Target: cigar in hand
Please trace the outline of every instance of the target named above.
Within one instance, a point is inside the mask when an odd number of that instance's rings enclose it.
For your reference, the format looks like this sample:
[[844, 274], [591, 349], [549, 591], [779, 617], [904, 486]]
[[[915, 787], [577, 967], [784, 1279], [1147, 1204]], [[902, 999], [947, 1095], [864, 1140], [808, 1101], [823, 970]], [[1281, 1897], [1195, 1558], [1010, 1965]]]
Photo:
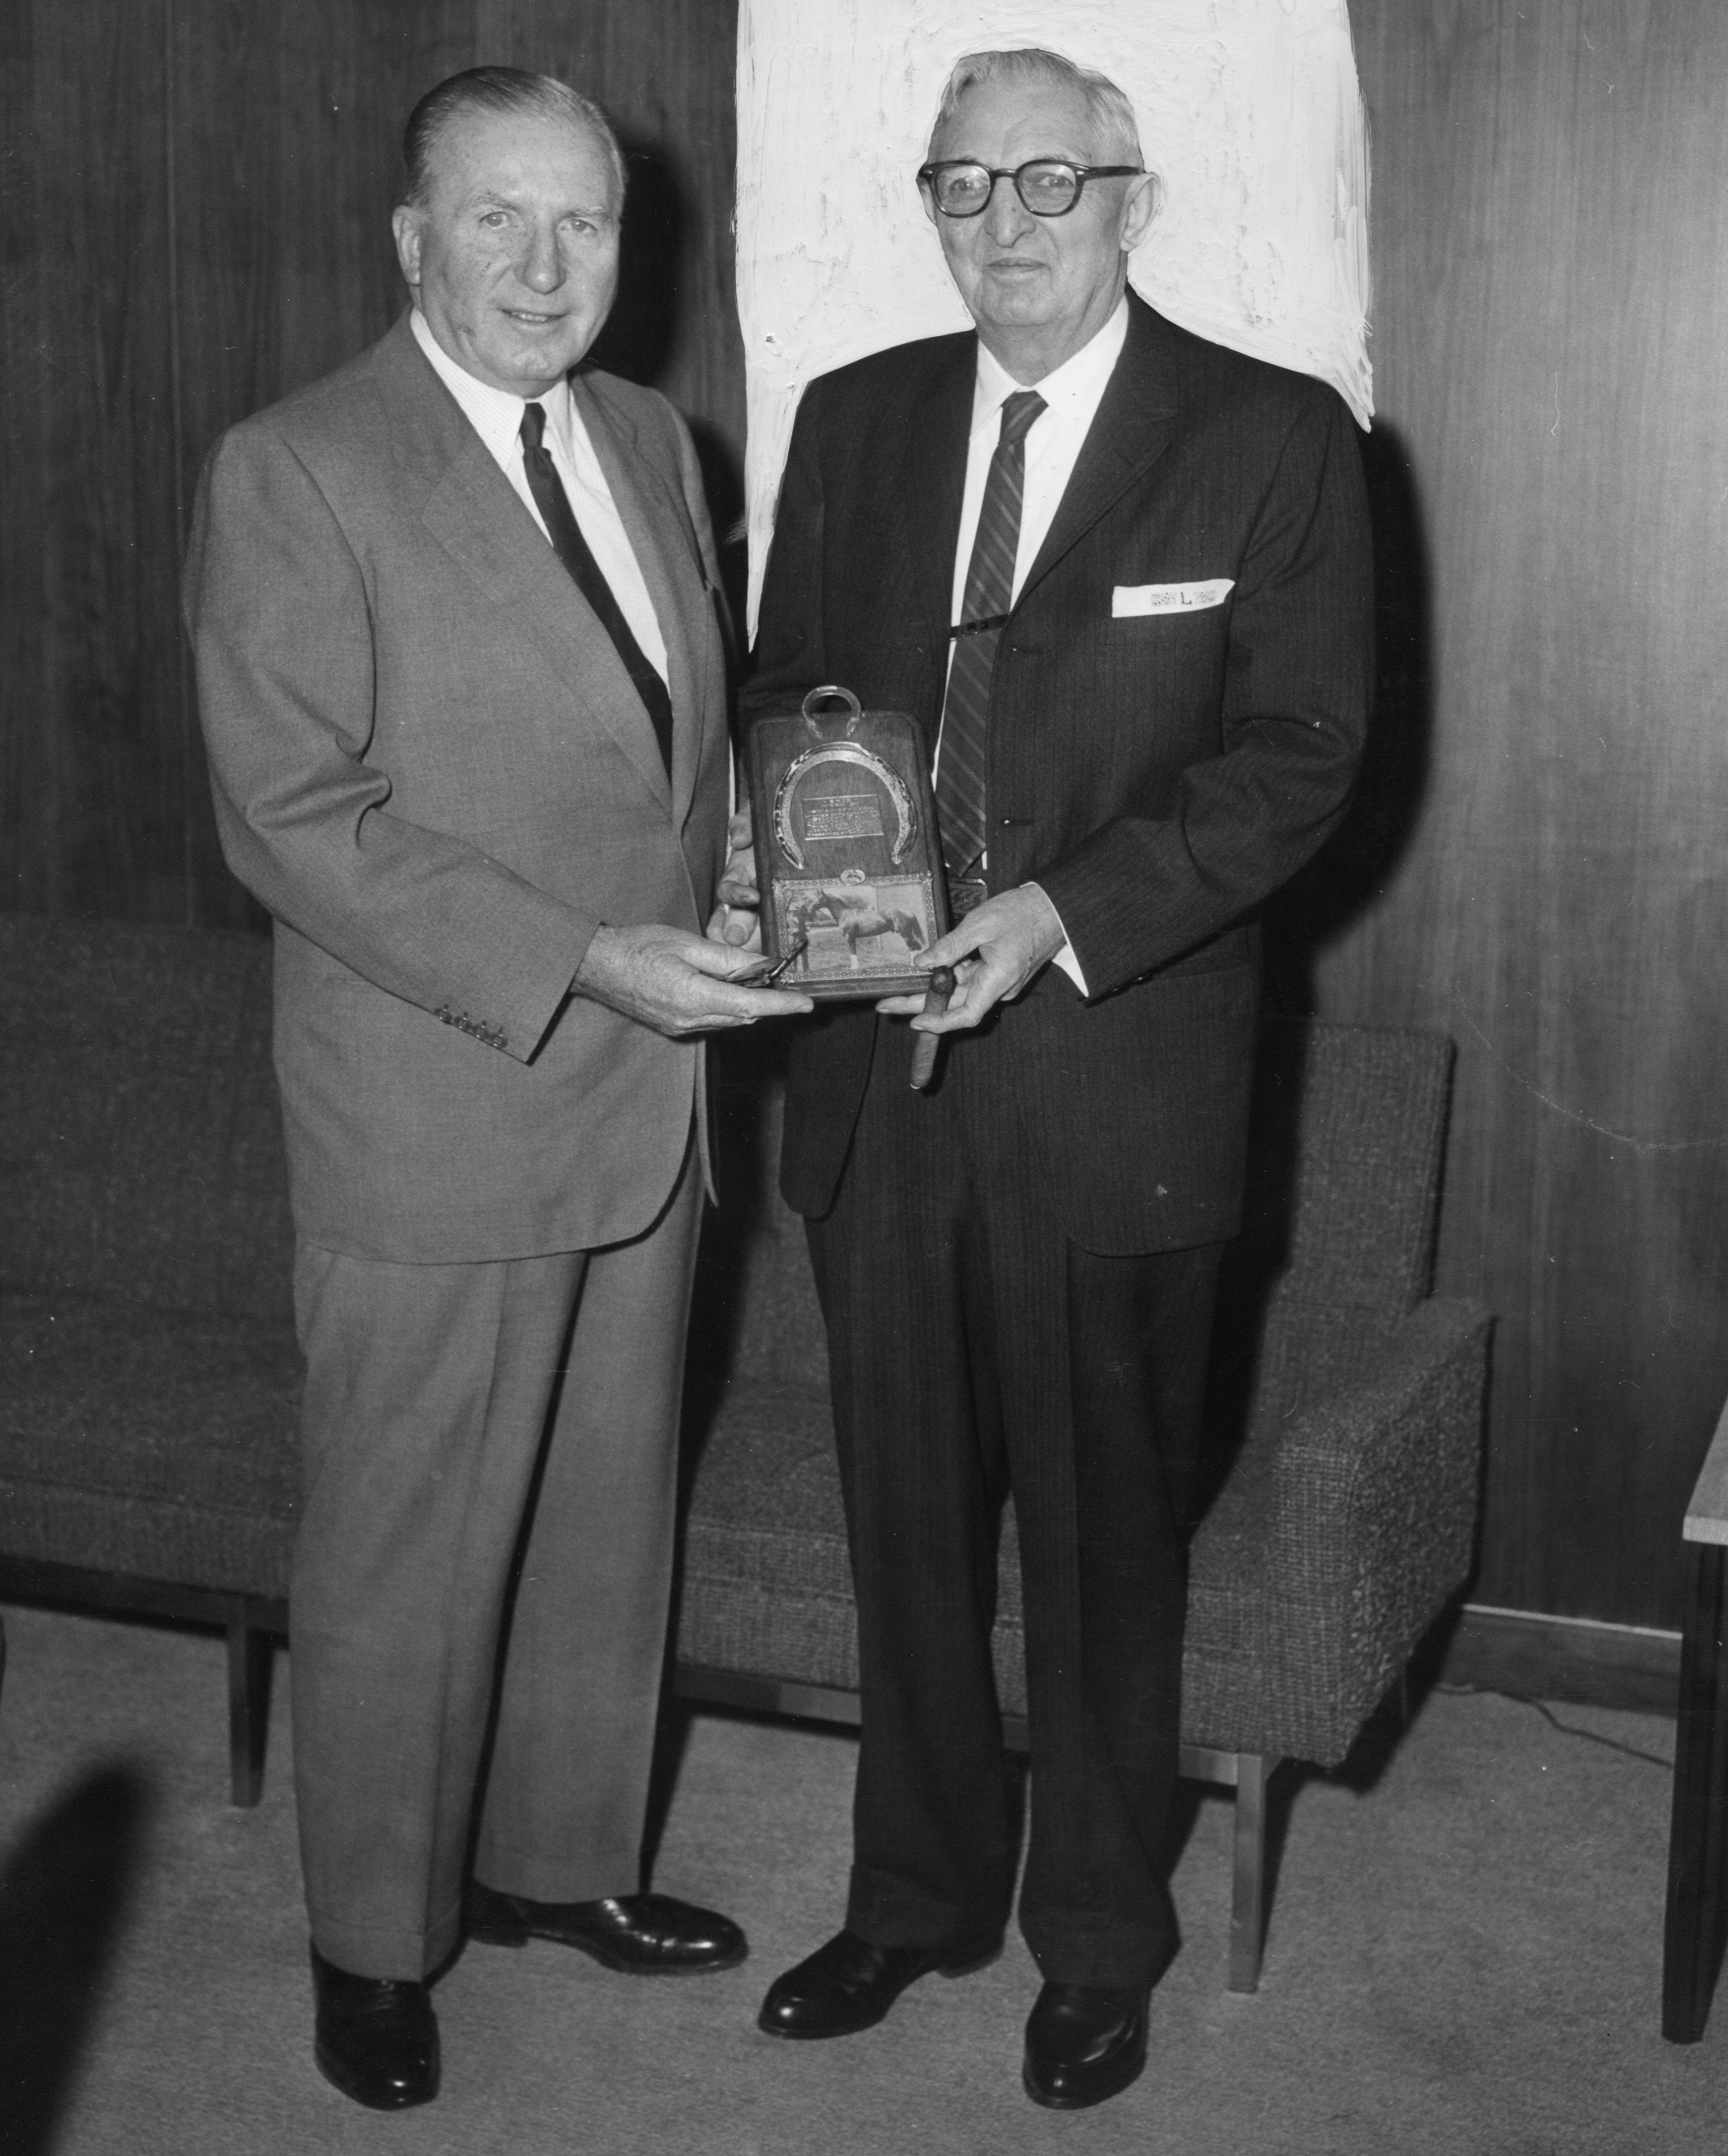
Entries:
[[[914, 1091], [926, 1090], [933, 1075], [942, 1036], [928, 1034], [915, 1034], [910, 1083]], [[937, 1015], [947, 1009], [955, 983], [954, 969], [939, 965], [930, 973], [923, 1006], [923, 1015]]]

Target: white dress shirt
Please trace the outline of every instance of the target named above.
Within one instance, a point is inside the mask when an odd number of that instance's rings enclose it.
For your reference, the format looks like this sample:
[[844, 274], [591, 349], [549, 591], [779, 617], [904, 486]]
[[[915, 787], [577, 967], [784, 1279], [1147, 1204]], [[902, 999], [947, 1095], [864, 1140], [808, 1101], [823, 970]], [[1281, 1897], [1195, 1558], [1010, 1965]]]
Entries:
[[[1127, 338], [1129, 311], [1125, 295], [1107, 322], [1082, 349], [1034, 386], [1047, 404], [1026, 434], [1021, 516], [1010, 603], [1018, 598], [1026, 578], [1046, 538]], [[1000, 436], [1001, 409], [1007, 398], [1027, 388], [1011, 377], [980, 341], [973, 412], [951, 599], [951, 622], [957, 627], [964, 619], [964, 589], [990, 464]], [[1054, 960], [1085, 993], [1086, 983], [1071, 947], [1065, 942]]]
[[[1107, 322], [1080, 351], [1033, 386], [1047, 405], [1026, 434], [1021, 515], [1011, 599], [1017, 600], [1026, 575], [1041, 547], [1126, 341], [1129, 312], [1125, 295]], [[963, 620], [964, 588], [990, 464], [1000, 436], [1001, 409], [1007, 398], [1028, 387], [1012, 378], [980, 341], [965, 481], [952, 590], [952, 624]]]
[[[561, 380], [537, 401], [547, 413], [543, 439], [576, 520], [643, 654], [664, 680], [667, 675], [666, 647], [646, 584], [604, 475], [566, 381]], [[527, 400], [486, 384], [466, 371], [440, 346], [418, 305], [411, 312], [411, 329], [426, 356], [550, 544], [551, 541], [528, 483], [520, 434]]]

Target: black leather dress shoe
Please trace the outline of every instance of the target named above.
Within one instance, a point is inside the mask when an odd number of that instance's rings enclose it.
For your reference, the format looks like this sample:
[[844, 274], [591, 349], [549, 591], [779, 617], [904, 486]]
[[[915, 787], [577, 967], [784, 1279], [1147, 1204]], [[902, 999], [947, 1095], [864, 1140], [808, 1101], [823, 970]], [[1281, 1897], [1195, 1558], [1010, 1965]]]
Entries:
[[748, 1950], [743, 1932], [731, 1920], [672, 1897], [651, 1893], [576, 1903], [549, 1903], [497, 1892], [474, 1881], [468, 1888], [465, 1925], [470, 1938], [486, 1943], [520, 1947], [532, 1936], [574, 1947], [615, 1972], [645, 1974], [698, 1974], [727, 1969], [743, 1962]]
[[906, 1987], [932, 1971], [955, 1977], [982, 1966], [1000, 1951], [1000, 1938], [954, 1948], [876, 1946], [845, 1928], [810, 1956], [778, 1979], [770, 1988], [759, 2016], [759, 2026], [768, 2033], [791, 2038], [819, 2039], [852, 2035], [882, 2021]]
[[315, 2058], [321, 2072], [344, 2095], [372, 2109], [396, 2110], [429, 2102], [439, 2092], [440, 2049], [436, 2021], [424, 1982], [359, 1977], [327, 1961], [313, 1948], [311, 1956], [316, 2005]]
[[1027, 2021], [1023, 2078], [1026, 2093], [1038, 2104], [1058, 2109], [1077, 2109], [1095, 2105], [1119, 2093], [1138, 2077], [1146, 2061], [1149, 1987], [1101, 1988], [1045, 1983]]

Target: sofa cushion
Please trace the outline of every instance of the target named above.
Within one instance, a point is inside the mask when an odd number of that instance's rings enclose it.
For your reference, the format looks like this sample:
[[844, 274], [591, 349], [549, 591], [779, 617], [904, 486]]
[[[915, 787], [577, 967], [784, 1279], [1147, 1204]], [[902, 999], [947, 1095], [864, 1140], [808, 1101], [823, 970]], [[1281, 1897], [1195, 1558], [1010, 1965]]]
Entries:
[[270, 1058], [270, 943], [244, 934], [0, 915], [0, 1290], [24, 1294], [106, 1296], [167, 1311], [252, 1317], [279, 1327], [291, 1322], [291, 1237], [280, 1111]]
[[0, 1296], [0, 1547], [10, 1556], [188, 1585], [277, 1597], [285, 1594], [296, 1499], [296, 1430], [301, 1367], [291, 1330], [219, 1317], [189, 1318], [129, 1304], [80, 1297]]

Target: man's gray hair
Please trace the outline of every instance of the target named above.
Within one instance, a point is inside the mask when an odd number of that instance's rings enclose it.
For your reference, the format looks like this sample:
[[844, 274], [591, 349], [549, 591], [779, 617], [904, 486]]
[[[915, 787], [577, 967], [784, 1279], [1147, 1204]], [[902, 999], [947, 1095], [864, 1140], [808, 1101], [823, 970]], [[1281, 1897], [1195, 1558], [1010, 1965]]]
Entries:
[[1118, 85], [1100, 72], [1083, 67], [1047, 48], [1026, 48], [975, 52], [964, 55], [955, 63], [943, 92], [933, 132], [954, 117], [959, 100], [969, 89], [991, 82], [1044, 83], [1077, 91], [1085, 101], [1097, 136], [1100, 162], [1144, 163], [1134, 110], [1129, 99]]
[[625, 160], [615, 134], [602, 107], [558, 79], [507, 66], [484, 66], [465, 70], [446, 78], [421, 98], [407, 121], [403, 146], [407, 203], [424, 208], [429, 196], [439, 141], [450, 124], [469, 112], [522, 113], [588, 127], [598, 136], [611, 164], [621, 210], [626, 186]]

